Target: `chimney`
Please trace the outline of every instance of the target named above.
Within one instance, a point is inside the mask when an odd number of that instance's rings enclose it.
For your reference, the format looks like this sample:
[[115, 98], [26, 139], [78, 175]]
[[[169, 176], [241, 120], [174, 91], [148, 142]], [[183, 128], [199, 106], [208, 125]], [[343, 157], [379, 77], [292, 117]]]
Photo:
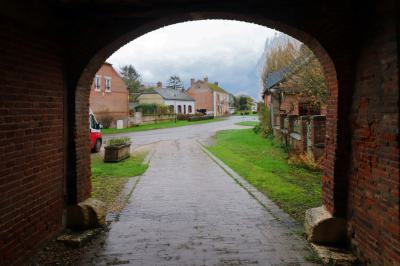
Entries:
[[160, 82], [157, 82], [157, 88], [162, 88], [162, 82], [158, 81]]
[[208, 76], [204, 77], [204, 82], [208, 82], [208, 77], [206, 77]]
[[190, 81], [191, 86], [194, 84], [195, 80], [194, 78], [191, 78]]
[[214, 82], [215, 85], [218, 86], [218, 82]]

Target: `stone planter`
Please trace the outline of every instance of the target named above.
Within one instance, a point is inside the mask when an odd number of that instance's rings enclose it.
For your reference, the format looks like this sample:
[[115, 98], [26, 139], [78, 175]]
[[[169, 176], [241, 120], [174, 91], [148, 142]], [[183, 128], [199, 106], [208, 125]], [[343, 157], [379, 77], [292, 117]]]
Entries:
[[124, 145], [120, 145], [106, 146], [105, 149], [104, 162], [117, 162], [129, 157], [130, 155], [130, 144], [122, 144]]

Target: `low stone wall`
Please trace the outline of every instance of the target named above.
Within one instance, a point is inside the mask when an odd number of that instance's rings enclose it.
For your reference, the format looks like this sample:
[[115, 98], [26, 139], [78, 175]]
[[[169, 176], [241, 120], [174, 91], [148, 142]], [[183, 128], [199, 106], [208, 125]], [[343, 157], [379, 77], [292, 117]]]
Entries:
[[175, 119], [175, 114], [152, 115], [148, 115], [140, 113], [141, 112], [136, 112], [134, 115], [129, 118], [129, 124], [130, 126], [144, 124], [155, 123], [165, 121], [171, 121]]

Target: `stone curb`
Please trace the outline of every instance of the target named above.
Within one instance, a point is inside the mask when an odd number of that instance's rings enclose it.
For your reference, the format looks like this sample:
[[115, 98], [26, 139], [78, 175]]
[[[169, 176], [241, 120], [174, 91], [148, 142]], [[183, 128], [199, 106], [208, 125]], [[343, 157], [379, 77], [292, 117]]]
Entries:
[[202, 150], [215, 162], [230, 176], [242, 187], [256, 200], [275, 218], [281, 222], [285, 226], [289, 229], [298, 231], [299, 230], [303, 231], [303, 225], [302, 225], [294, 220], [285, 212], [281, 209], [273, 202], [249, 183], [242, 177], [218, 158], [205, 148], [205, 147], [199, 140], [198, 142]]

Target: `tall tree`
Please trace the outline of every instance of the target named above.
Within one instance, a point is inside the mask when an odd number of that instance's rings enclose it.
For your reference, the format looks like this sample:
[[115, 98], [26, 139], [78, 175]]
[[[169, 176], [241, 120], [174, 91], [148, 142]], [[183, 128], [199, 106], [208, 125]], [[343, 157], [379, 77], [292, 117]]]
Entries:
[[175, 90], [182, 89], [184, 88], [183, 83], [179, 77], [175, 75], [173, 76], [171, 76], [167, 82], [167, 88], [173, 89]]
[[254, 100], [250, 96], [246, 95], [238, 95], [240, 96], [236, 96], [236, 98], [235, 102], [236, 106], [235, 106], [237, 110], [242, 111], [247, 111], [251, 109], [251, 105], [253, 104]]
[[310, 105], [319, 106], [326, 102], [328, 94], [326, 82], [322, 67], [318, 60], [312, 52], [306, 45], [299, 43], [290, 38], [285, 41], [271, 47], [269, 51], [265, 53], [265, 61], [261, 75], [261, 79], [264, 87], [265, 88], [268, 75], [273, 72], [285, 67], [289, 68], [286, 72], [285, 82], [282, 83], [281, 87], [294, 88], [299, 89], [299, 96], [309, 99]]
[[282, 44], [278, 44], [277, 46], [271, 48], [271, 49], [266, 55], [264, 66], [261, 75], [261, 79], [265, 87], [268, 74], [272, 72], [276, 71], [290, 65], [299, 55], [298, 49], [296, 49], [295, 44], [290, 40], [288, 40]]
[[132, 96], [140, 91], [141, 81], [141, 77], [139, 73], [136, 70], [133, 65], [125, 65], [120, 68], [120, 73], [122, 77], [122, 78], [127, 86], [128, 87], [130, 96]]
[[303, 44], [300, 49], [298, 59], [299, 57], [298, 64], [292, 64], [291, 67], [292, 67], [291, 72], [287, 77], [287, 81], [283, 85], [283, 87], [293, 88], [297, 88], [300, 90], [299, 95], [304, 98], [307, 98], [312, 106], [320, 106], [326, 102], [328, 97], [328, 91], [325, 76], [321, 65], [318, 60], [312, 52], [307, 46]]

